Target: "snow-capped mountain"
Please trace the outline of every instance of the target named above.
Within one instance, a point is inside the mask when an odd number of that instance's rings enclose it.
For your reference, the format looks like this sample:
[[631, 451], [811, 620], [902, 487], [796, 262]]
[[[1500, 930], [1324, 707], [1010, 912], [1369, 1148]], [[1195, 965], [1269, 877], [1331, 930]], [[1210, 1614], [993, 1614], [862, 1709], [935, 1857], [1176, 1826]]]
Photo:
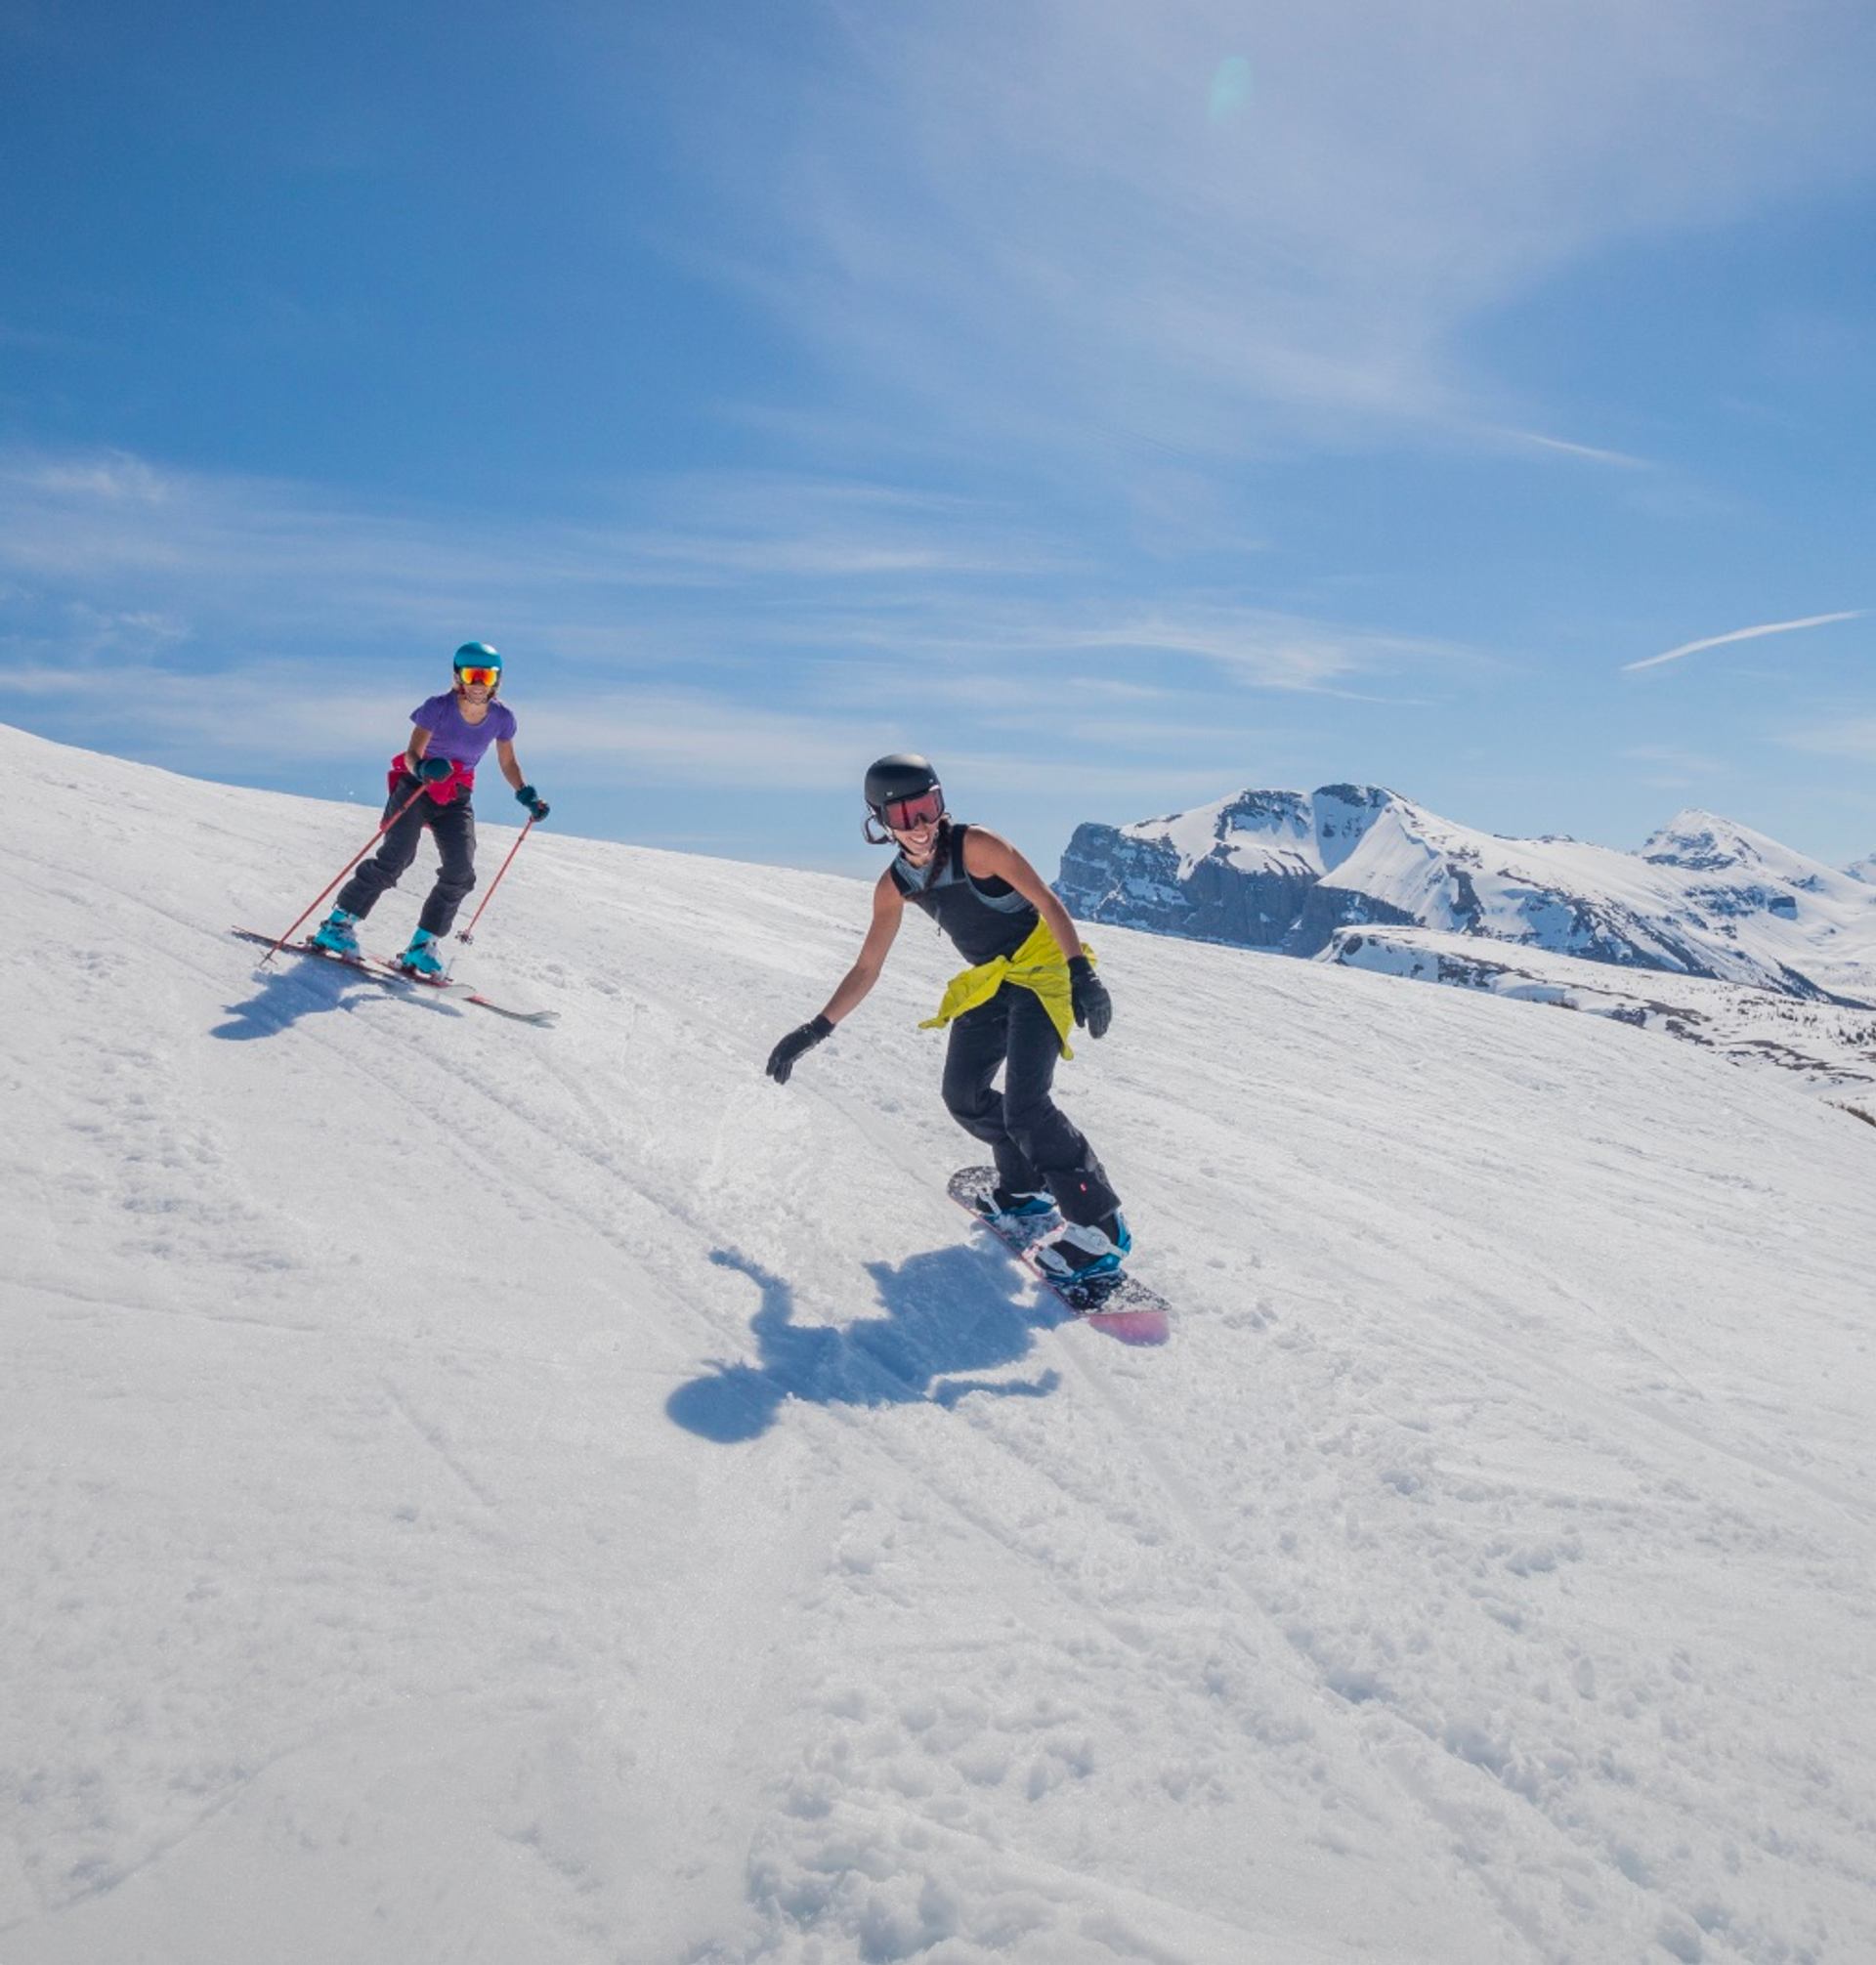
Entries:
[[1602, 963], [1717, 979], [1805, 1000], [1876, 1004], [1876, 889], [1706, 812], [1683, 811], [1636, 855], [1561, 837], [1510, 839], [1459, 825], [1386, 790], [1343, 785], [1309, 793], [1252, 790], [1182, 815], [1123, 827], [1082, 826], [1064, 855], [1059, 889], [1080, 917], [1304, 956], [1321, 955], [1339, 930], [1363, 926], [1418, 927], [1512, 942]]
[[1392, 794], [1368, 788], [1336, 785], [1309, 793], [1249, 790], [1186, 813], [1118, 828], [1090, 823], [1078, 827], [1063, 857], [1058, 889], [1079, 917], [1257, 948], [1294, 948], [1300, 917], [1324, 875], [1346, 862]]
[[[943, 1038], [917, 1029], [957, 962], [932, 935], [903, 936], [874, 995], [779, 1089], [761, 1063], [849, 964], [870, 905], [864, 882], [607, 844], [538, 828], [457, 966], [495, 997], [562, 1014], [545, 1032], [232, 941], [230, 923], [281, 926], [371, 827], [372, 811], [197, 783], [0, 730], [11, 815], [0, 882], [0, 1957], [9, 1965], [1526, 1965], [1653, 1959], [1742, 1965], [1876, 1958], [1876, 1401], [1868, 1346], [1876, 1133], [1773, 1083], [1595, 1017], [1108, 927], [1098, 937], [1116, 1019], [1058, 1081], [1126, 1194], [1139, 1271], [1176, 1305], [1170, 1343], [1132, 1349], [1059, 1314], [944, 1198], [945, 1175], [978, 1153], [939, 1103]], [[395, 946], [418, 908], [421, 873], [379, 904], [366, 946]], [[490, 812], [486, 865], [515, 837]]]
[[1876, 852], [1853, 863], [1845, 870], [1851, 876], [1866, 883], [1876, 885]]

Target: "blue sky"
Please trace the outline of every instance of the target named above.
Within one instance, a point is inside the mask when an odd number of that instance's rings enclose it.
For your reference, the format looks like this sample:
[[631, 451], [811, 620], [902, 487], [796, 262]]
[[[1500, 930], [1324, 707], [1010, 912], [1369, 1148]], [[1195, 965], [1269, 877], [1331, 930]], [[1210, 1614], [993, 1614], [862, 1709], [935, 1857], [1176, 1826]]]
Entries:
[[[1863, 4], [1583, 0], [1564, 6], [944, 0], [945, 4], [149, 8], [0, 1], [0, 717], [54, 737], [235, 782], [371, 800], [412, 707], [470, 636], [503, 648], [524, 763], [571, 831], [860, 872], [858, 774], [881, 750], [913, 746], [937, 759], [957, 808], [1003, 828], [1048, 869], [1076, 821], [1144, 818], [1247, 787], [1382, 782], [1468, 824], [1634, 845], [1683, 804], [1705, 805], [1838, 864], [1876, 848], [1876, 610], [1868, 438], [1876, 422], [1876, 14]], [[1718, 636], [1829, 615], [1849, 618], [1732, 642]]]

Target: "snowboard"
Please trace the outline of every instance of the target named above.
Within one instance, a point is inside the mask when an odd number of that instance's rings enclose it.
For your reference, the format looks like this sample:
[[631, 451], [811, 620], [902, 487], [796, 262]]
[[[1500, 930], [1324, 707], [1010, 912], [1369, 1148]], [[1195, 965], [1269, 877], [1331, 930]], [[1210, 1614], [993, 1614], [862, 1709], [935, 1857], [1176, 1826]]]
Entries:
[[962, 1169], [951, 1176], [947, 1193], [982, 1227], [998, 1239], [1074, 1316], [1127, 1343], [1148, 1345], [1167, 1342], [1172, 1308], [1159, 1295], [1124, 1271], [1084, 1283], [1055, 1279], [1035, 1260], [1032, 1251], [1034, 1243], [1054, 1224], [1054, 1216], [1042, 1217], [1032, 1225], [1023, 1221], [1000, 1222], [987, 1216], [977, 1204], [988, 1197], [996, 1183], [995, 1168], [981, 1166]]

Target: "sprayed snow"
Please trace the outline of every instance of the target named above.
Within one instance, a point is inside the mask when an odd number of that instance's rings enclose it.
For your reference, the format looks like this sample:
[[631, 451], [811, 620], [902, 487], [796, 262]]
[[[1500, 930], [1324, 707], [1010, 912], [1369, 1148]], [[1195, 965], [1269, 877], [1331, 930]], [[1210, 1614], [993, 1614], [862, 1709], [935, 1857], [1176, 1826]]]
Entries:
[[[779, 1090], [760, 1060], [850, 961], [867, 915], [859, 884], [538, 834], [486, 921], [472, 961], [493, 994], [564, 1012], [551, 1034], [292, 963], [257, 980], [227, 923], [279, 921], [370, 826], [364, 812], [193, 784], [0, 732], [15, 819], [5, 865], [0, 1414], [0, 1958], [41, 1965], [192, 1959], [469, 1961], [1292, 1961], [1838, 1960], [1876, 1953], [1876, 1521], [1870, 1308], [1876, 1132], [1684, 1046], [1480, 995], [1102, 929], [1115, 1030], [1065, 1070], [1065, 1094], [1126, 1190], [1146, 1272], [1181, 1310], [1171, 1345], [1130, 1350], [1056, 1318], [999, 1253], [963, 1236], [942, 1178], [972, 1152], [937, 1103], [938, 1039], [914, 1031], [951, 962], [911, 930], [876, 997]], [[372, 919], [382, 946], [415, 914], [399, 893]]]

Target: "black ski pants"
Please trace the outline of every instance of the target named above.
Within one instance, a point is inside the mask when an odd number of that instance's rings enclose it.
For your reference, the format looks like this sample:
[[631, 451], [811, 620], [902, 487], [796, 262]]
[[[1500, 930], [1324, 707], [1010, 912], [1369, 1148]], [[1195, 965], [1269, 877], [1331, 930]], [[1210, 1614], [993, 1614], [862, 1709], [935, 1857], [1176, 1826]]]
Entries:
[[418, 925], [440, 938], [448, 933], [461, 904], [475, 886], [475, 822], [469, 797], [441, 805], [425, 792], [394, 819], [418, 785], [407, 773], [400, 778], [386, 805], [387, 828], [377, 852], [361, 865], [337, 895], [337, 906], [358, 917], [366, 916], [384, 892], [395, 885], [414, 861], [423, 831], [428, 828], [436, 838], [440, 856], [439, 875], [420, 912]]
[[[1049, 1096], [1061, 1041], [1046, 1008], [1032, 991], [1007, 983], [989, 1001], [959, 1015], [952, 1024], [943, 1081], [944, 1104], [961, 1127], [993, 1149], [1000, 1186], [1026, 1193], [1048, 1188], [1065, 1219], [1080, 1223], [1100, 1222], [1120, 1206], [1117, 1198], [1086, 1138]], [[1000, 1066], [1004, 1072], [1001, 1092], [992, 1085]]]

